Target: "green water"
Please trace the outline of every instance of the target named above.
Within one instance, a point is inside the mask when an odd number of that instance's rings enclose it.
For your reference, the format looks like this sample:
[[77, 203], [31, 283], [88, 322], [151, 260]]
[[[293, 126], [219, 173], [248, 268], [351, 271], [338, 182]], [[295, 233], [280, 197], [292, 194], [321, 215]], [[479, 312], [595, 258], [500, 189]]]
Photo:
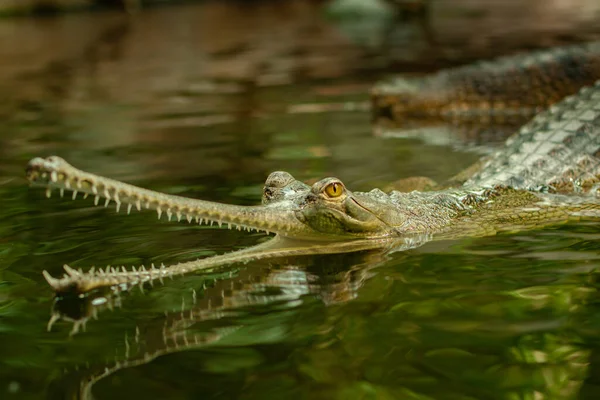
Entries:
[[[384, 255], [375, 252], [300, 258], [227, 266], [210, 273], [182, 277], [116, 297], [55, 300], [40, 271], [60, 276], [63, 263], [79, 268], [110, 265], [173, 264], [244, 248], [267, 240], [266, 235], [156, 220], [156, 213], [117, 214], [113, 208], [94, 207], [91, 199], [46, 199], [42, 190], [27, 187], [23, 170], [30, 157], [55, 154], [86, 170], [165, 192], [238, 204], [258, 204], [264, 179], [272, 170], [286, 170], [303, 181], [337, 175], [353, 190], [367, 190], [405, 176], [424, 175], [442, 181], [479, 157], [450, 142], [440, 146], [416, 140], [385, 139], [372, 136], [369, 115], [362, 107], [369, 87], [382, 71], [357, 72], [345, 57], [358, 51], [350, 45], [314, 38], [313, 66], [288, 66], [295, 53], [280, 52], [271, 39], [246, 48], [236, 43], [210, 48], [185, 9], [151, 11], [131, 26], [108, 14], [41, 20], [32, 25], [3, 21], [1, 27], [21, 33], [24, 41], [3, 47], [2, 76], [9, 77], [1, 87], [0, 177], [0, 398], [31, 399], [47, 398], [148, 399], [552, 399], [597, 398], [600, 394], [600, 356], [597, 270], [600, 266], [600, 224], [587, 222], [492, 237], [428, 243], [416, 249]], [[249, 82], [245, 70], [252, 61], [257, 65], [259, 79]], [[76, 320], [61, 319], [46, 330], [53, 309]], [[314, 104], [335, 104], [326, 113]], [[156, 33], [163, 22], [167, 36]], [[146, 35], [156, 42], [140, 45]]]

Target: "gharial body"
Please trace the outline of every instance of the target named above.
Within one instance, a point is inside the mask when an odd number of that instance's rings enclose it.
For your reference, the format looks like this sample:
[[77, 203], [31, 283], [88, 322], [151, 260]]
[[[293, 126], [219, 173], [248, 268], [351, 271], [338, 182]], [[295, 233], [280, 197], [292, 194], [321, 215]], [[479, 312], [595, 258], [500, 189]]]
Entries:
[[587, 44], [562, 47], [503, 57], [497, 59], [444, 70], [424, 77], [410, 78], [401, 77], [383, 81], [375, 85], [371, 92], [373, 115], [376, 121], [387, 120], [388, 125], [405, 124], [407, 120], [422, 119], [459, 123], [464, 122], [522, 125], [535, 115], [568, 95], [574, 94], [583, 86], [591, 85], [600, 78], [600, 42], [592, 42]]
[[579, 45], [559, 47], [503, 57], [497, 59], [444, 70], [422, 77], [400, 77], [384, 80], [375, 85], [371, 92], [371, 100], [374, 126], [377, 133], [387, 137], [415, 137], [438, 143], [444, 140], [449, 132], [452, 145], [501, 143], [535, 115], [565, 97], [576, 93], [581, 87], [591, 85], [600, 78], [600, 41]]
[[[600, 219], [600, 80], [540, 113], [510, 138], [502, 149], [482, 160], [453, 182], [453, 187], [441, 185], [439, 190], [424, 192], [383, 192], [377, 189], [364, 193], [352, 192], [337, 178], [326, 178], [310, 186], [295, 179], [287, 172], [274, 172], [266, 179], [261, 206], [239, 206], [186, 198], [152, 191], [85, 172], [75, 168], [59, 157], [35, 158], [28, 163], [27, 176], [31, 183], [47, 187], [48, 196], [53, 189], [73, 191], [73, 199], [79, 191], [94, 196], [96, 204], [103, 197], [107, 206], [113, 200], [117, 208], [126, 207], [128, 214], [133, 208], [157, 210], [157, 214], [190, 222], [224, 224], [231, 227], [277, 233], [274, 239], [257, 246], [223, 255], [167, 267], [154, 268], [91, 270], [85, 273], [65, 266], [66, 274], [58, 280], [44, 271], [47, 281], [58, 293], [87, 291], [102, 287], [111, 287], [118, 290], [169, 276], [215, 267], [225, 264], [282, 256], [340, 253], [377, 248], [398, 249], [411, 248], [430, 240], [494, 234], [501, 231], [527, 229], [583, 218]], [[523, 68], [505, 72], [514, 75], [513, 80], [534, 79], [529, 75], [523, 76]], [[544, 70], [537, 68], [540, 75], [546, 74]]]

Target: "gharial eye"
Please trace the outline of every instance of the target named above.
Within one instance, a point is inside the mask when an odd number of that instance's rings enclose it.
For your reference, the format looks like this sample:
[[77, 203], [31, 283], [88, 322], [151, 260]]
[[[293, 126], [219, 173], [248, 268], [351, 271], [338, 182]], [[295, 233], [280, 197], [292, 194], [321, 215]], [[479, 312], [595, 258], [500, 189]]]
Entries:
[[342, 184], [338, 182], [334, 182], [327, 185], [324, 190], [327, 195], [331, 198], [335, 198], [341, 196], [344, 190]]

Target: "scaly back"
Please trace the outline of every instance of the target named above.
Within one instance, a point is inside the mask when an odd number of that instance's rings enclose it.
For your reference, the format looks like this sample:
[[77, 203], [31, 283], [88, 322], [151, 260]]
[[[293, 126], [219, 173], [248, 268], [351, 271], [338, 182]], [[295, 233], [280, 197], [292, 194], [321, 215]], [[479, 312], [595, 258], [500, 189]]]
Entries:
[[567, 96], [575, 93], [583, 86], [590, 85], [600, 78], [600, 41], [587, 44], [563, 47], [504, 57], [493, 60], [441, 71], [424, 77], [414, 78], [399, 78], [376, 85], [371, 93], [373, 114], [376, 120], [390, 120], [396, 123], [401, 123], [411, 118], [440, 119], [450, 121], [475, 121], [479, 122], [519, 124]]
[[504, 146], [483, 163], [482, 168], [465, 183], [464, 187], [491, 187], [497, 185], [505, 185], [515, 188], [560, 193], [597, 191], [600, 180], [600, 80], [592, 86], [582, 89], [578, 94], [568, 97], [538, 115], [507, 140]]

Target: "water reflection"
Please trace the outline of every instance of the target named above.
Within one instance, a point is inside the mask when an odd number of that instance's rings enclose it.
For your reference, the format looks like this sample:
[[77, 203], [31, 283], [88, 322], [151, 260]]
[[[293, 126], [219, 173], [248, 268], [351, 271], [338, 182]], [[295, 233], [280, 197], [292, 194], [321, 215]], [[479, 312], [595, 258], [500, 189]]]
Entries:
[[[134, 332], [125, 333], [124, 342], [117, 345], [115, 358], [106, 365], [79, 367], [75, 373], [68, 374], [62, 379], [77, 392], [75, 397], [85, 399], [92, 398], [92, 387], [101, 380], [121, 370], [148, 363], [159, 357], [173, 353], [193, 350], [210, 346], [255, 346], [260, 344], [284, 342], [288, 339], [289, 321], [293, 317], [295, 308], [301, 306], [308, 296], [319, 300], [328, 306], [353, 300], [372, 269], [383, 263], [386, 258], [381, 251], [314, 257], [294, 257], [292, 264], [280, 261], [273, 266], [253, 265], [221, 271], [216, 279], [197, 277], [188, 284], [183, 297], [177, 292], [173, 293], [174, 299], [161, 299], [164, 304], [179, 302], [180, 307], [172, 312], [165, 310], [164, 317], [153, 317], [146, 323], [136, 325]], [[70, 298], [66, 297], [56, 299], [49, 324], [49, 330], [57, 320], [65, 320], [73, 324], [71, 335], [77, 334], [81, 328], [85, 328], [90, 319], [98, 320], [104, 310], [122, 306], [123, 299], [118, 295], [92, 293], [85, 297]], [[270, 326], [258, 321], [258, 326], [251, 322], [253, 318], [268, 311], [270, 321], [278, 319], [277, 326]]]
[[[598, 331], [593, 321], [597, 283], [595, 271], [599, 245], [595, 225], [570, 225], [548, 238], [547, 231], [458, 242], [432, 242], [411, 251], [386, 255], [378, 251], [274, 261], [224, 269], [216, 273], [189, 277], [184, 283], [121, 298], [94, 295], [83, 299], [59, 299], [53, 313], [79, 322], [95, 315], [88, 325], [88, 332], [75, 335], [75, 342], [94, 340], [104, 351], [88, 353], [77, 367], [72, 366], [53, 384], [88, 399], [92, 392], [104, 396], [118, 392], [121, 396], [187, 393], [191, 390], [216, 390], [209, 382], [197, 383], [193, 377], [199, 374], [233, 386], [221, 391], [221, 397], [232, 396], [242, 386], [246, 398], [261, 398], [302, 393], [319, 398], [371, 395], [393, 397], [412, 395], [442, 398], [465, 395], [477, 398], [574, 398], [592, 382], [586, 383], [594, 364], [588, 336]], [[549, 252], [562, 249], [551, 261], [534, 257], [541, 248]], [[587, 242], [582, 253], [567, 249]], [[183, 389], [172, 386], [183, 379], [188, 381]], [[65, 335], [64, 322], [54, 326]], [[151, 383], [159, 373], [162, 384]], [[187, 354], [185, 360], [175, 355], [183, 351]], [[117, 307], [111, 314], [106, 308]]]

